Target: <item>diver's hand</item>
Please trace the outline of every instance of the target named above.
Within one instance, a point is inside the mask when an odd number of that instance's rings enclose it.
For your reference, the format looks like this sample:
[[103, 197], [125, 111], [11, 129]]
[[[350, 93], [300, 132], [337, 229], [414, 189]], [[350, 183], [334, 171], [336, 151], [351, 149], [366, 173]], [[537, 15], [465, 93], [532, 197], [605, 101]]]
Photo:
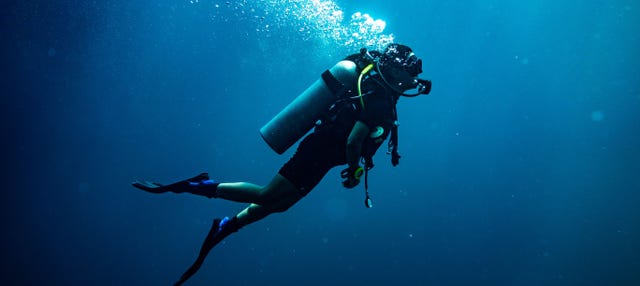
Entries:
[[342, 185], [346, 188], [350, 189], [356, 187], [360, 182], [360, 178], [364, 172], [363, 168], [359, 166], [355, 167], [350, 167], [346, 169], [344, 169], [341, 173], [341, 177], [346, 180], [343, 180]]

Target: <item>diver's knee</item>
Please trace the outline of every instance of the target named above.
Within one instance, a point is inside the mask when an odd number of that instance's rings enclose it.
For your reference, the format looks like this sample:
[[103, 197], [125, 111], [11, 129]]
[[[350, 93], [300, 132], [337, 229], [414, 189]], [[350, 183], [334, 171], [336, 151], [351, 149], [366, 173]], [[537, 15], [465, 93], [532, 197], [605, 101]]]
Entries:
[[277, 176], [275, 181], [262, 188], [258, 197], [259, 204], [267, 208], [272, 212], [279, 212], [277, 213], [285, 212], [298, 201], [303, 197], [295, 186], [283, 177], [279, 178]]
[[276, 212], [280, 213], [288, 211], [288, 210], [300, 200], [305, 196], [295, 193], [289, 193], [289, 194], [281, 197], [274, 203], [269, 206], [269, 207], [272, 212]]
[[287, 200], [286, 198], [269, 196], [264, 196], [266, 197], [261, 197], [258, 203], [260, 205], [264, 207], [273, 213], [279, 213], [287, 211], [292, 205], [292, 204], [283, 202]]
[[258, 193], [255, 203], [259, 205], [263, 205], [263, 206], [267, 205], [271, 205], [274, 200], [274, 192], [267, 186], [263, 187], [262, 187]]

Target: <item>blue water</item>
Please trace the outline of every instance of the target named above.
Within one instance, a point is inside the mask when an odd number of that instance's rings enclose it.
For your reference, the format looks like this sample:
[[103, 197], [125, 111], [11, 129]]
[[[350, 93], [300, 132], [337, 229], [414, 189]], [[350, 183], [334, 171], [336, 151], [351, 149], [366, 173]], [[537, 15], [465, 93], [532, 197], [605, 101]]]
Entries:
[[[399, 101], [401, 166], [391, 168], [388, 156], [379, 151], [369, 182], [375, 208], [365, 209], [363, 189], [345, 190], [340, 185], [339, 170], [333, 170], [313, 192], [286, 213], [274, 215], [241, 230], [215, 249], [189, 285], [640, 285], [640, 4], [636, 1], [417, 1], [335, 1], [347, 19], [357, 11], [387, 22], [383, 35], [393, 34], [395, 42], [409, 44], [424, 61], [424, 76], [434, 81], [431, 95]], [[0, 285], [171, 285], [192, 262], [213, 218], [237, 213], [245, 205], [184, 195], [153, 195], [135, 190], [128, 184], [136, 178], [168, 182], [208, 171], [216, 180], [267, 183], [292, 152], [279, 156], [267, 147], [256, 131], [326, 69], [356, 48], [326, 34], [331, 29], [349, 24], [319, 23], [323, 16], [296, 16], [297, 8], [280, 1], [171, 1], [10, 1], [2, 4], [2, 93], [3, 159], [1, 272]]]

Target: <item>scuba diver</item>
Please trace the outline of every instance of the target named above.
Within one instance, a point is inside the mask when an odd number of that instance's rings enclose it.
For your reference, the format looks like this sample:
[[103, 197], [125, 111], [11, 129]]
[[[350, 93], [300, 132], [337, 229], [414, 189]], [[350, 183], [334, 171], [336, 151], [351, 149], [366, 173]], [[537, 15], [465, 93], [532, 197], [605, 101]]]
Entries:
[[[333, 167], [347, 165], [341, 173], [344, 188], [354, 188], [359, 184], [363, 175], [365, 180], [365, 207], [371, 207], [371, 200], [368, 193], [367, 173], [373, 166], [372, 157], [383, 142], [390, 136], [388, 146], [393, 166], [399, 164], [396, 102], [402, 96], [412, 97], [422, 94], [428, 94], [431, 88], [431, 81], [417, 78], [422, 72], [422, 60], [415, 55], [410, 47], [399, 44], [390, 44], [382, 52], [363, 49], [357, 54], [351, 55], [323, 73], [321, 77], [260, 130], [262, 137], [274, 151], [281, 154], [314, 128], [300, 143], [295, 153], [265, 187], [245, 182], [226, 183], [213, 181], [205, 172], [192, 178], [166, 185], [145, 181], [132, 182], [133, 187], [155, 194], [166, 193], [185, 193], [251, 204], [231, 218], [215, 219], [195, 261], [174, 285], [181, 285], [198, 271], [210, 250], [228, 236], [245, 226], [260, 220], [273, 213], [284, 212], [309, 193]], [[417, 91], [411, 95], [407, 91]]]

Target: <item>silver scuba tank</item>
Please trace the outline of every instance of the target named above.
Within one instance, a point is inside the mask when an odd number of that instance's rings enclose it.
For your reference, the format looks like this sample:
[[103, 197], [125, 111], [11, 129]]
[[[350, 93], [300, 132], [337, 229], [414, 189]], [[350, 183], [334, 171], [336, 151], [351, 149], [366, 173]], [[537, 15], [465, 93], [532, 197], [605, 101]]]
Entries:
[[312, 128], [323, 112], [329, 109], [333, 103], [344, 97], [347, 92], [355, 87], [358, 77], [356, 65], [353, 61], [344, 60], [339, 62], [331, 68], [323, 73], [321, 78], [317, 80], [297, 97], [288, 105], [265, 125], [259, 131], [262, 137], [266, 142], [276, 153], [281, 154], [283, 153], [294, 144]]

